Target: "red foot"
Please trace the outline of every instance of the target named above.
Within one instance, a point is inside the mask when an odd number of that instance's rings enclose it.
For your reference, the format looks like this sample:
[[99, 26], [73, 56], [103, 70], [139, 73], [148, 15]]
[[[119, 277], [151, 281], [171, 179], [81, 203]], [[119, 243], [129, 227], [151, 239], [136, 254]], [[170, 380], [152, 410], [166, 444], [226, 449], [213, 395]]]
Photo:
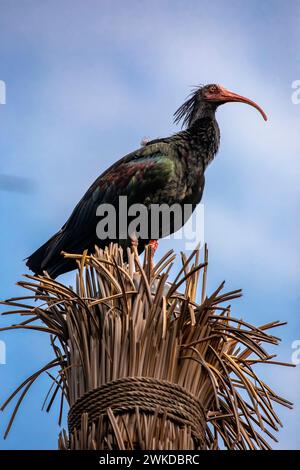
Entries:
[[149, 245], [153, 254], [155, 253], [158, 247], [158, 241], [156, 240], [150, 240]]

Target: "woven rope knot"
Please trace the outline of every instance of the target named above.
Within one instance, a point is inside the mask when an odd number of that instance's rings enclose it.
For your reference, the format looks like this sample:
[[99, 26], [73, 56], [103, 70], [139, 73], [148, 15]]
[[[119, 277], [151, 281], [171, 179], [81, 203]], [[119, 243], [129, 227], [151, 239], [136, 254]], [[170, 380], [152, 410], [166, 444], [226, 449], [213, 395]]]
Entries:
[[102, 415], [106, 415], [108, 408], [111, 408], [115, 414], [120, 414], [128, 412], [134, 412], [137, 408], [141, 411], [150, 414], [158, 413], [166, 416], [166, 418], [177, 424], [190, 426], [192, 433], [197, 440], [204, 441], [203, 430], [205, 427], [205, 417], [203, 409], [199, 400], [179, 385], [170, 382], [148, 377], [124, 377], [108, 383], [96, 389], [91, 390], [80, 397], [71, 407], [68, 416], [68, 422], [70, 434], [75, 429], [80, 429], [82, 413], [88, 413], [89, 424], [96, 420]]

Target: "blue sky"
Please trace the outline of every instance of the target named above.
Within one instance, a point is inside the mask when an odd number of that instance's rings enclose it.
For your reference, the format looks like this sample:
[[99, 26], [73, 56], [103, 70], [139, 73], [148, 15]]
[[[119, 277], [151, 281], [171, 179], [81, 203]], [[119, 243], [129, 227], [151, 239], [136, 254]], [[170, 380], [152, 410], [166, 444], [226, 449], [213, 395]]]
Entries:
[[[190, 86], [200, 83], [217, 82], [260, 103], [270, 118], [266, 124], [253, 109], [241, 104], [228, 104], [220, 109], [217, 116], [221, 131], [221, 146], [218, 156], [207, 171], [205, 194], [205, 235], [210, 254], [209, 289], [213, 290], [225, 278], [228, 289], [243, 287], [244, 297], [235, 303], [233, 309], [235, 314], [259, 325], [277, 319], [289, 321], [280, 331], [283, 340], [278, 350], [281, 359], [289, 361], [292, 353], [291, 342], [300, 338], [299, 295], [300, 264], [299, 253], [299, 204], [300, 188], [299, 127], [300, 105], [291, 104], [292, 82], [300, 77], [300, 51], [298, 45], [300, 6], [297, 0], [257, 0], [205, 1], [201, 0], [117, 1], [91, 0], [62, 1], [0, 0], [0, 77], [7, 85], [7, 104], [0, 106], [0, 173], [31, 178], [32, 192], [0, 192], [1, 299], [22, 293], [14, 284], [27, 271], [22, 260], [58, 229], [89, 185], [109, 164], [138, 147], [143, 136], [155, 137], [168, 135], [178, 129], [172, 124], [172, 115], [188, 93]], [[41, 412], [41, 406], [50, 381], [45, 376], [34, 387], [25, 402], [6, 441], [0, 440], [0, 449], [56, 448], [58, 430], [55, 413]], [[7, 345], [7, 365], [0, 365], [0, 402], [26, 377], [51, 357], [49, 342], [42, 334], [8, 332], [0, 335]], [[299, 448], [300, 376], [299, 367], [293, 369], [271, 368], [264, 371], [274, 389], [296, 403], [293, 411], [279, 410], [284, 425], [275, 448]], [[0, 430], [4, 431], [10, 415], [7, 411], [0, 417]], [[158, 253], [163, 253], [170, 242], [162, 241]], [[178, 253], [182, 246], [177, 241], [173, 246]]]

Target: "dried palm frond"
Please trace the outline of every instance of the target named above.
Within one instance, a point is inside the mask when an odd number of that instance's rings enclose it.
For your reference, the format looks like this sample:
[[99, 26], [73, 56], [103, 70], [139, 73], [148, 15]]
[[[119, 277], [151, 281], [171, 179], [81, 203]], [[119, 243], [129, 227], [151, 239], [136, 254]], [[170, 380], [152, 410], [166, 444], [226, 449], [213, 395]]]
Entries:
[[[137, 253], [128, 251], [128, 263], [124, 262], [121, 248], [117, 245], [111, 245], [103, 251], [97, 249], [95, 255], [79, 254], [64, 254], [78, 262], [78, 271], [74, 290], [47, 276], [28, 276], [18, 284], [34, 294], [4, 301], [15, 309], [7, 313], [18, 313], [28, 319], [6, 329], [31, 329], [49, 333], [54, 354], [54, 359], [22, 383], [3, 405], [2, 410], [15, 396], [20, 395], [8, 426], [7, 434], [24, 396], [41, 373], [48, 372], [53, 382], [46, 400], [48, 412], [56, 397], [60, 394], [60, 422], [64, 401], [69, 405], [69, 432], [63, 431], [59, 438], [59, 449], [216, 449], [223, 447], [230, 449], [268, 449], [270, 438], [276, 440], [272, 433], [282, 426], [273, 406], [274, 402], [291, 408], [291, 403], [277, 395], [255, 371], [255, 364], [280, 364], [262, 348], [264, 344], [278, 344], [279, 339], [266, 331], [284, 324], [276, 322], [256, 327], [240, 319], [232, 317], [229, 302], [242, 294], [240, 290], [223, 293], [224, 282], [210, 295], [206, 295], [206, 283], [208, 256], [206, 247], [202, 264], [197, 249], [188, 259], [182, 253], [182, 267], [173, 283], [168, 280], [175, 256], [171, 250], [154, 267], [147, 250], [142, 265]], [[49, 373], [50, 369], [59, 367], [58, 377]], [[30, 305], [31, 298], [41, 302]]]

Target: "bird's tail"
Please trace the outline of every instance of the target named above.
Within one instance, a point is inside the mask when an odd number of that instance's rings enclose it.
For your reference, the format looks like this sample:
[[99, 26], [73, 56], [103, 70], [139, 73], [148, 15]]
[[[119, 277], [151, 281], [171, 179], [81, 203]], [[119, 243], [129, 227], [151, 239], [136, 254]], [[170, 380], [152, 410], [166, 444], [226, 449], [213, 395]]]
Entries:
[[67, 266], [64, 266], [67, 260], [64, 259], [59, 248], [61, 236], [61, 232], [59, 232], [54, 235], [45, 243], [26, 259], [26, 263], [27, 267], [37, 275], [42, 274], [46, 270], [51, 277], [55, 277], [60, 274], [61, 271], [68, 271]]

